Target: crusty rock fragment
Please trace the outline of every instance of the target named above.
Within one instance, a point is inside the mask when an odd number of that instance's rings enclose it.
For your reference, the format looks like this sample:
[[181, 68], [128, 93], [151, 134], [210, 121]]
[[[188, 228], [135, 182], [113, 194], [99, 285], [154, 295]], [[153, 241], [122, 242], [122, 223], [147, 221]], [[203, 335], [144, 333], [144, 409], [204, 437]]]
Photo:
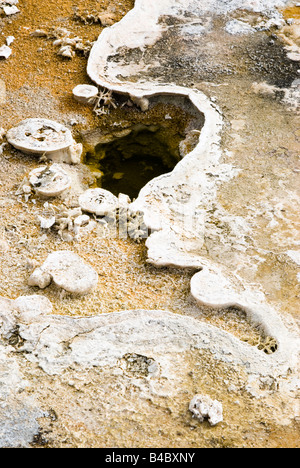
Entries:
[[70, 130], [64, 126], [56, 122], [45, 119], [31, 118], [20, 122], [17, 126], [12, 128], [7, 132], [6, 137], [9, 143], [17, 149], [27, 154], [35, 154], [41, 156], [45, 156], [54, 162], [60, 163], [79, 164], [83, 148], [81, 144], [77, 144], [73, 138]]
[[14, 42], [15, 38], [14, 36], [8, 36], [6, 39], [6, 45], [9, 46]]
[[96, 86], [85, 84], [81, 84], [83, 85], [77, 85], [73, 90], [73, 95], [75, 99], [79, 102], [84, 104], [88, 104], [92, 105], [98, 94], [98, 89]]
[[65, 45], [60, 48], [57, 54], [63, 57], [65, 57], [71, 59], [75, 56], [75, 53], [71, 46], [72, 45]]
[[189, 410], [193, 413], [193, 417], [199, 420], [199, 422], [203, 422], [206, 418], [212, 427], [219, 423], [223, 421], [223, 408], [221, 403], [217, 400], [213, 400], [208, 396], [199, 394], [194, 396], [189, 405]]
[[40, 288], [40, 289], [44, 289], [48, 286], [50, 285], [52, 278], [50, 274], [46, 272], [41, 268], [36, 268], [29, 278], [28, 283], [29, 286], [36, 286]]
[[48, 166], [44, 166], [37, 168], [30, 172], [29, 176], [29, 180], [36, 193], [44, 197], [54, 197], [60, 195], [71, 186], [71, 179], [69, 176], [60, 164], [54, 164], [49, 167]]
[[11, 6], [7, 5], [5, 6], [2, 7], [2, 8], [6, 16], [9, 16], [14, 15], [20, 12], [20, 10], [14, 5]]
[[89, 189], [82, 194], [79, 198], [79, 204], [82, 210], [87, 212], [96, 214], [98, 216], [104, 216], [116, 210], [118, 206], [119, 202], [117, 197], [110, 192], [104, 189], [98, 188], [93, 189]]
[[0, 47], [0, 58], [6, 59], [9, 58], [9, 57], [12, 53], [12, 49], [6, 45], [4, 45]]
[[97, 286], [98, 279], [98, 275], [95, 270], [76, 254], [67, 250], [52, 252], [40, 268], [35, 269], [29, 279], [28, 284], [31, 286], [37, 286], [42, 289], [46, 288], [52, 281], [59, 287], [73, 294], [84, 295], [88, 293]]

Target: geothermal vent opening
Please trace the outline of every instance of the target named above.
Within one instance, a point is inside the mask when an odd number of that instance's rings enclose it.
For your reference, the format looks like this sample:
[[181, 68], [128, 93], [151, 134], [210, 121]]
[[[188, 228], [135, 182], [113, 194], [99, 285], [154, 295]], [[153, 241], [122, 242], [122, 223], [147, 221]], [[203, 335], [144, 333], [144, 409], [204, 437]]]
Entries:
[[129, 135], [106, 144], [101, 144], [96, 147], [94, 155], [88, 154], [86, 158], [86, 164], [99, 171], [102, 176], [97, 178], [98, 185], [108, 190], [117, 196], [120, 193], [125, 193], [132, 199], [136, 199], [140, 191], [149, 181], [162, 174], [171, 172], [180, 159], [179, 150], [173, 152], [159, 137], [159, 131], [147, 128], [133, 130]]
[[116, 196], [120, 193], [126, 194], [133, 200], [137, 198], [141, 189], [151, 180], [161, 175], [171, 172], [180, 160], [195, 148], [199, 140], [201, 129], [204, 123], [204, 116], [197, 111], [187, 98], [178, 98], [175, 104], [170, 97], [153, 98], [149, 110], [145, 112], [139, 112], [135, 109], [123, 109], [128, 126], [117, 136], [114, 128], [106, 129], [99, 129], [96, 138], [91, 137], [95, 144], [86, 153], [84, 162], [96, 177], [97, 185], [111, 192]]

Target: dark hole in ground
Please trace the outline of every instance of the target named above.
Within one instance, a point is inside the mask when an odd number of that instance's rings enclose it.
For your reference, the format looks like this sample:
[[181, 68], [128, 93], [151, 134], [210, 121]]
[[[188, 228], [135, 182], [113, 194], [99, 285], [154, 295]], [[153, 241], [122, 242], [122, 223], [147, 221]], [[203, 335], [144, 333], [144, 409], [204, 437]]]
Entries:
[[170, 148], [162, 136], [158, 128], [154, 129], [144, 128], [140, 130], [134, 130], [128, 135], [105, 144], [99, 144], [95, 149], [95, 154], [87, 154], [85, 163], [90, 167], [92, 171], [101, 171], [104, 175], [98, 179], [98, 186], [110, 191], [117, 196], [121, 193], [127, 194], [132, 200], [136, 198], [143, 187], [151, 180], [161, 175], [172, 171], [180, 159], [179, 149]]

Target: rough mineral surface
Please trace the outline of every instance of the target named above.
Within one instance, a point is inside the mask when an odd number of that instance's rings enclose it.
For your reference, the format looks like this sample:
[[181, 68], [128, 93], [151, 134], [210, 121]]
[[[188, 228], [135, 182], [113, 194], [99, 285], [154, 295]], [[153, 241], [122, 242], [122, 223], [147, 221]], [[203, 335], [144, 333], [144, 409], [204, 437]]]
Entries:
[[42, 289], [48, 286], [52, 281], [59, 287], [71, 293], [75, 294], [84, 295], [90, 292], [97, 284], [98, 276], [94, 269], [84, 261], [76, 254], [70, 251], [64, 250], [66, 251], [58, 251], [49, 255], [44, 263], [32, 273], [28, 281], [29, 286], [37, 286]]
[[116, 210], [118, 206], [118, 198], [114, 196], [111, 192], [100, 188], [90, 189], [83, 193], [79, 198], [79, 204], [82, 210], [92, 213], [96, 214], [98, 216], [104, 216]]
[[45, 119], [37, 119], [27, 119], [8, 131], [6, 136], [9, 143], [17, 149], [28, 154], [47, 155], [52, 160], [56, 160], [57, 162], [78, 163], [82, 152], [82, 145], [76, 143], [73, 139], [71, 131], [64, 126], [56, 122]]
[[71, 179], [60, 164], [54, 164], [49, 167], [45, 166], [40, 167], [32, 171], [29, 175], [29, 182], [33, 187], [36, 193], [47, 198], [48, 197], [54, 197], [60, 195], [71, 186]]
[[209, 397], [205, 395], [196, 395], [191, 401], [188, 409], [192, 412], [194, 417], [200, 421], [198, 422], [203, 422], [207, 418], [211, 426], [214, 426], [223, 421], [223, 410], [222, 405], [218, 400], [213, 400]]

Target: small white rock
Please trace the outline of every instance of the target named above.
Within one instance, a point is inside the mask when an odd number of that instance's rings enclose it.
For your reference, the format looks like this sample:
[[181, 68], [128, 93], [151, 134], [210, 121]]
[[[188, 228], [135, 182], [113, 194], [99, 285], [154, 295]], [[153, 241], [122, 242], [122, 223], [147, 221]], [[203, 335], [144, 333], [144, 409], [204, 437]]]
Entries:
[[54, 225], [56, 220], [55, 216], [50, 217], [52, 218], [47, 218], [40, 216], [38, 216], [38, 219], [40, 223], [40, 227], [43, 229], [49, 229]]
[[60, 195], [71, 186], [71, 179], [67, 173], [64, 170], [60, 164], [54, 164], [49, 167], [44, 166], [37, 168], [30, 172], [29, 176], [29, 180], [35, 191], [39, 195], [46, 197], [54, 197]]
[[52, 279], [50, 274], [44, 271], [40, 268], [38, 268], [34, 270], [34, 271], [31, 275], [28, 281], [28, 285], [31, 286], [36, 286], [40, 288], [40, 289], [44, 289], [48, 286], [50, 285]]
[[73, 294], [84, 295], [88, 293], [96, 287], [98, 280], [98, 273], [80, 257], [76, 254], [67, 250], [53, 252], [49, 255], [43, 265], [35, 270], [30, 277], [28, 283], [31, 286], [37, 286], [43, 289], [49, 285], [52, 280], [58, 287], [59, 287]]
[[118, 206], [118, 198], [108, 191], [104, 189], [98, 188], [94, 189], [89, 189], [82, 194], [79, 198], [79, 204], [82, 210], [88, 212], [96, 214], [98, 216], [104, 216], [111, 212], [115, 211]]
[[74, 51], [70, 45], [65, 45], [60, 48], [57, 54], [63, 57], [69, 58], [71, 59], [75, 56], [75, 52]]
[[12, 53], [12, 49], [6, 45], [4, 45], [0, 47], [0, 58], [4, 58], [5, 59], [9, 58], [9, 57]]
[[14, 42], [15, 38], [14, 36], [9, 36], [6, 38], [6, 42], [7, 46], [9, 46]]
[[96, 86], [84, 84], [83, 85], [79, 85], [74, 88], [73, 91], [73, 95], [76, 100], [81, 103], [86, 104], [93, 104], [93, 100], [97, 97], [98, 93], [98, 89]]
[[3, 6], [2, 8], [4, 12], [7, 15], [5, 16], [10, 16], [18, 13], [21, 11], [14, 5], [10, 6]]
[[221, 403], [217, 400], [213, 400], [208, 396], [199, 394], [194, 396], [189, 405], [189, 410], [193, 413], [193, 417], [199, 420], [199, 422], [203, 422], [206, 418], [212, 427], [219, 423], [223, 421], [223, 408]]
[[90, 217], [87, 215], [80, 215], [74, 219], [74, 226], [76, 226], [80, 227], [88, 224], [90, 220]]

